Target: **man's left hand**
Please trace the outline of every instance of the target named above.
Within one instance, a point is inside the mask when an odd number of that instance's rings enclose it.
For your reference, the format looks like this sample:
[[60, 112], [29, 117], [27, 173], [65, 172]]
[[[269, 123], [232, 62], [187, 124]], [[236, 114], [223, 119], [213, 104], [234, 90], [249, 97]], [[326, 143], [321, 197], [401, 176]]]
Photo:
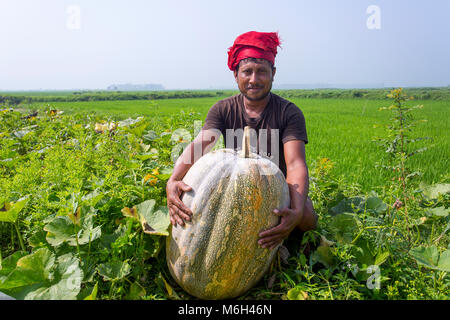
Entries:
[[295, 227], [300, 224], [303, 216], [303, 211], [286, 208], [281, 209], [274, 209], [273, 213], [281, 217], [280, 224], [270, 229], [264, 231], [259, 234], [260, 238], [258, 242], [261, 247], [273, 249], [285, 239], [286, 239]]

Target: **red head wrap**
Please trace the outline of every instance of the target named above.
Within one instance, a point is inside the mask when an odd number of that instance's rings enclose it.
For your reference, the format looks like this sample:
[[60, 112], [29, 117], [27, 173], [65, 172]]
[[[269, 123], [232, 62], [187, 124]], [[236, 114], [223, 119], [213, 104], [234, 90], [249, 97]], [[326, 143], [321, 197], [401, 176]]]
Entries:
[[228, 53], [228, 67], [233, 71], [235, 70], [241, 60], [247, 58], [260, 58], [265, 59], [274, 64], [277, 51], [277, 46], [281, 45], [277, 32], [266, 33], [262, 32], [250, 31], [237, 37], [232, 47], [229, 48]]

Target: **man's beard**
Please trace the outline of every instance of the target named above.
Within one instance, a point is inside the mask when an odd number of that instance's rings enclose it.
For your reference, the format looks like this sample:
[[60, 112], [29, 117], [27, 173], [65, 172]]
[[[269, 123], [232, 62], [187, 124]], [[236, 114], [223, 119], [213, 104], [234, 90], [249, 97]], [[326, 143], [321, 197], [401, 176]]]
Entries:
[[243, 92], [244, 97], [245, 97], [250, 101], [259, 101], [263, 100], [270, 94], [272, 86], [270, 86], [270, 88], [268, 90], [263, 96], [256, 98], [251, 97], [244, 93]]

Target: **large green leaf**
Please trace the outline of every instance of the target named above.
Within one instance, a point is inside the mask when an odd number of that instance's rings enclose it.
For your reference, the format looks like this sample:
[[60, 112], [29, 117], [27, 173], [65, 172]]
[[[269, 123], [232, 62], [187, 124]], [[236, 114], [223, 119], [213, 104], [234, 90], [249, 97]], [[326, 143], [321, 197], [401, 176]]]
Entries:
[[360, 220], [358, 219], [356, 215], [348, 213], [342, 213], [334, 216], [333, 220], [329, 223], [330, 230], [335, 237], [338, 242], [343, 243], [351, 243], [353, 239], [356, 235], [357, 230], [361, 224]]
[[375, 257], [374, 256], [373, 249], [371, 244], [367, 239], [359, 238], [355, 245], [352, 249], [353, 254], [358, 263], [358, 264], [364, 268], [366, 267], [374, 264]]
[[[144, 219], [143, 225], [144, 231], [146, 234], [157, 235], [168, 236], [169, 234], [168, 229], [170, 225], [170, 219], [167, 207], [160, 206], [157, 210], [151, 213], [149, 211], [141, 213]], [[138, 211], [139, 213], [139, 208]]]
[[330, 212], [335, 215], [343, 213], [360, 213], [366, 211], [377, 215], [382, 213], [386, 211], [389, 206], [381, 200], [381, 199], [374, 195], [370, 195], [369, 197], [365, 198], [361, 197], [357, 197], [347, 198], [342, 200], [335, 206], [330, 209]]
[[0, 289], [11, 296], [17, 299], [43, 299], [47, 300], [74, 299], [80, 290], [83, 274], [79, 266], [79, 260], [75, 258], [72, 254], [68, 254], [61, 256], [56, 259], [54, 254], [50, 252], [47, 248], [41, 248], [31, 254], [18, 259], [14, 270], [0, 284]]
[[334, 261], [333, 255], [331, 251], [330, 247], [321, 245], [311, 254], [310, 259], [310, 264], [312, 265], [318, 262], [324, 265], [325, 267], [330, 268], [334, 265], [333, 261]]
[[9, 256], [1, 260], [0, 267], [0, 288], [2, 283], [2, 282], [6, 280], [9, 275], [13, 272], [16, 267], [17, 261], [24, 256], [28, 254], [22, 251], [16, 251], [16, 252]]
[[96, 212], [97, 211], [92, 209], [94, 208], [89, 208], [92, 210], [83, 215], [82, 215], [80, 223], [81, 227], [81, 228], [78, 233], [78, 241], [79, 245], [81, 245], [86, 244], [100, 238], [101, 234], [101, 226], [94, 227], [94, 212]]
[[102, 264], [100, 264], [97, 268], [98, 273], [102, 276], [105, 281], [115, 281], [119, 280], [123, 278], [131, 272], [131, 266], [126, 262], [117, 261], [115, 262], [109, 262]]
[[445, 207], [441, 206], [442, 207], [438, 207], [427, 209], [426, 212], [432, 215], [442, 217], [447, 217], [450, 211], [450, 209], [446, 209]]
[[348, 213], [359, 212], [364, 202], [364, 198], [360, 197], [353, 197], [351, 198], [346, 198], [342, 200], [335, 206], [331, 208], [330, 207], [330, 212], [335, 215], [341, 214], [344, 213]]
[[25, 197], [20, 199], [14, 203], [6, 203], [0, 211], [0, 222], [8, 222], [15, 223], [21, 210], [22, 210], [28, 201], [28, 197]]
[[79, 224], [76, 219], [72, 220], [67, 216], [57, 216], [44, 226], [44, 230], [48, 232], [46, 238], [49, 244], [53, 246], [58, 246], [65, 242], [66, 242], [71, 246], [77, 246], [77, 240], [79, 245], [87, 244], [101, 237], [101, 226], [94, 227], [94, 215], [96, 211], [92, 208], [88, 207], [81, 207], [80, 214]]
[[423, 247], [419, 246], [421, 247], [416, 247], [411, 249], [409, 252], [418, 263], [431, 268], [435, 268], [437, 265], [439, 258], [439, 254], [438, 250], [436, 246], [427, 247], [427, 248]]
[[139, 122], [144, 119], [143, 117], [139, 117], [135, 119], [129, 118], [125, 120], [121, 121], [118, 122], [118, 127], [126, 127], [131, 126]]
[[434, 246], [427, 247], [427, 248], [419, 246], [411, 249], [409, 253], [418, 263], [428, 268], [450, 272], [450, 249], [447, 250], [440, 254], [436, 246], [432, 245]]
[[72, 254], [68, 254], [58, 257], [58, 263], [54, 275], [54, 281], [47, 287], [44, 286], [27, 294], [25, 299], [30, 300], [75, 300], [80, 290], [83, 277], [83, 273], [79, 266], [79, 260], [75, 258]]
[[149, 143], [154, 140], [158, 138], [158, 136], [155, 131], [151, 130], [150, 130], [145, 134], [144, 134], [142, 138], [145, 143]]
[[381, 200], [380, 198], [376, 197], [368, 197], [365, 203], [366, 209], [366, 210], [374, 214], [380, 214], [384, 212], [388, 209], [388, 205]]
[[139, 220], [145, 233], [153, 235], [159, 235], [166, 236], [169, 234], [168, 229], [170, 225], [170, 219], [167, 207], [160, 206], [156, 211], [155, 208], [156, 202], [154, 199], [150, 199], [143, 202], [137, 205], [132, 208], [123, 208], [122, 212], [125, 216]]
[[440, 254], [439, 262], [438, 263], [437, 267], [438, 269], [443, 271], [450, 272], [450, 249], [448, 249]]
[[68, 216], [57, 216], [47, 224], [44, 226], [44, 230], [48, 232], [46, 238], [49, 244], [53, 246], [57, 246], [65, 242], [72, 246], [76, 246], [76, 227], [73, 223]]
[[24, 299], [29, 292], [44, 286], [48, 286], [53, 276], [51, 271], [55, 263], [55, 256], [46, 248], [40, 248], [33, 253], [17, 260], [15, 269], [10, 273], [6, 279], [4, 279], [0, 285], [0, 290], [18, 299]]
[[299, 287], [295, 287], [295, 288], [290, 289], [287, 294], [287, 298], [290, 300], [305, 300], [308, 298], [308, 294], [300, 288]]
[[422, 192], [425, 198], [430, 200], [433, 199], [437, 199], [439, 196], [439, 194], [443, 194], [450, 193], [450, 184], [434, 184], [434, 185], [423, 187], [423, 191]]

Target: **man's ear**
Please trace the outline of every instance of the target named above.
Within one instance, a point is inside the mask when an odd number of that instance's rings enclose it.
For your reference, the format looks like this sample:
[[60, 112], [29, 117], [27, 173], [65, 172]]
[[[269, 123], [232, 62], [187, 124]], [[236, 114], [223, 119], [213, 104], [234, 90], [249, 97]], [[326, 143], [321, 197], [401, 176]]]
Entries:
[[236, 82], [237, 80], [238, 72], [235, 70], [233, 72]]
[[277, 68], [273, 67], [272, 74], [272, 83], [274, 81], [274, 77], [276, 73], [276, 69]]

